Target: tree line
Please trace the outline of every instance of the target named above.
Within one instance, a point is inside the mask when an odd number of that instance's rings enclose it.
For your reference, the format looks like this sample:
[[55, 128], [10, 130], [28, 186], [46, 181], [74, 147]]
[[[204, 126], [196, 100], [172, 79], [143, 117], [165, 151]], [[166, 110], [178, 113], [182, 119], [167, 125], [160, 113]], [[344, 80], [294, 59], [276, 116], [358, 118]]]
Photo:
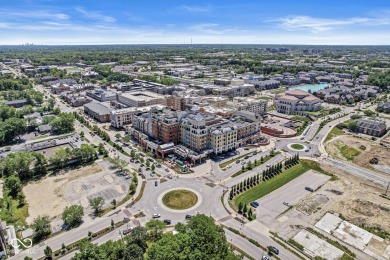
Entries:
[[109, 241], [99, 246], [90, 242], [87, 240], [79, 244], [79, 252], [71, 259], [76, 260], [82, 259], [97, 260], [103, 259], [110, 260], [132, 259], [136, 260], [151, 259], [157, 260], [174, 259], [218, 259], [235, 260], [240, 258], [234, 254], [226, 239], [223, 228], [215, 224], [213, 219], [202, 214], [198, 214], [190, 219], [187, 224], [178, 223], [174, 228], [178, 233], [174, 235], [170, 233], [163, 233], [166, 226], [161, 220], [153, 220], [148, 222], [145, 227], [135, 227], [129, 235], [123, 237], [123, 240], [115, 241]]
[[[282, 173], [283, 169], [288, 169], [295, 165], [299, 163], [299, 155], [297, 154], [285, 160], [284, 163], [281, 162], [271, 166], [261, 172], [251, 177], [246, 178], [245, 180], [239, 183], [232, 186], [230, 190], [229, 196], [229, 200], [233, 200], [237, 196], [242, 193], [260, 184], [260, 182], [268, 180]], [[251, 207], [247, 207], [247, 205], [244, 205], [240, 202], [238, 206], [238, 213], [242, 215], [251, 219], [253, 213]]]

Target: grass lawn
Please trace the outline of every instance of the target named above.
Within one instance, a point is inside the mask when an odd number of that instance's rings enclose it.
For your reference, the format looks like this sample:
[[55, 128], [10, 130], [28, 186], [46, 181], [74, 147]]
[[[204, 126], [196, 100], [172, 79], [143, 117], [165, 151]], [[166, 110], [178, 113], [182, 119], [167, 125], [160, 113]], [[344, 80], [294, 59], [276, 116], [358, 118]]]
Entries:
[[361, 153], [360, 152], [360, 151], [352, 147], [348, 146], [344, 144], [338, 143], [340, 144], [336, 144], [336, 146], [339, 150], [343, 157], [344, 157], [348, 160], [352, 160]]
[[291, 147], [292, 148], [296, 150], [303, 150], [304, 148], [304, 146], [300, 144], [292, 144]]
[[178, 189], [180, 190], [174, 190], [167, 193], [163, 196], [162, 200], [165, 206], [169, 207], [169, 208], [177, 210], [187, 209], [193, 206], [197, 203], [198, 199], [198, 198], [195, 193], [192, 192], [188, 190]]
[[269, 100], [272, 99], [270, 97], [266, 96], [261, 96], [255, 99]]
[[342, 130], [337, 127], [333, 127], [332, 129], [327, 136], [324, 141], [325, 142], [326, 142], [337, 136], [343, 135], [345, 133]]
[[262, 182], [258, 185], [242, 193], [234, 198], [235, 205], [237, 205], [241, 202], [245, 205], [262, 197], [281, 187], [304, 173], [310, 169], [300, 163], [287, 170], [284, 171], [280, 174], [273, 178], [264, 182]]

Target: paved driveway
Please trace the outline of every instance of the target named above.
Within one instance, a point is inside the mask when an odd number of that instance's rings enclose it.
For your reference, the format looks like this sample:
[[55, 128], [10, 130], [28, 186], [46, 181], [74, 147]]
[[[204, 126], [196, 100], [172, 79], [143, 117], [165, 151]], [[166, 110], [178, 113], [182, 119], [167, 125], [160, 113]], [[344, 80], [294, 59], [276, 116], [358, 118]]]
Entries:
[[292, 181], [262, 198], [256, 201], [261, 205], [256, 209], [256, 219], [264, 224], [269, 224], [273, 222], [277, 217], [289, 208], [289, 207], [283, 204], [283, 202], [287, 202], [292, 206], [298, 203], [303, 198], [311, 193], [305, 189], [306, 186], [310, 187], [315, 190], [322, 185], [327, 182], [330, 178], [329, 176], [314, 172], [315, 171], [310, 170]]

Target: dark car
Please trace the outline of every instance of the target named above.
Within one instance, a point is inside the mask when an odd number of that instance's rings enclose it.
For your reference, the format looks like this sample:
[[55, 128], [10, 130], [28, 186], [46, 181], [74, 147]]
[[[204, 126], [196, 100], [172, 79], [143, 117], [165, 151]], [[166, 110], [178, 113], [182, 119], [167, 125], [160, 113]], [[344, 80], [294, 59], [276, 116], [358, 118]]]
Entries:
[[155, 186], [158, 186], [158, 181], [155, 181]]
[[254, 201], [250, 203], [251, 206], [255, 208], [257, 208], [259, 205], [259, 203], [255, 201]]
[[270, 246], [270, 251], [275, 254], [278, 255], [279, 254], [279, 250], [273, 246]]
[[192, 216], [188, 214], [186, 214], [185, 219], [191, 219]]
[[172, 224], [171, 223], [171, 220], [167, 219], [166, 218], [163, 222], [168, 225]]
[[130, 229], [126, 229], [122, 231], [123, 236], [124, 235], [128, 235], [126, 234], [132, 233], [130, 232], [134, 229], [132, 228], [128, 228]]
[[305, 190], [312, 192], [314, 192], [314, 190], [313, 189], [309, 187], [305, 187]]

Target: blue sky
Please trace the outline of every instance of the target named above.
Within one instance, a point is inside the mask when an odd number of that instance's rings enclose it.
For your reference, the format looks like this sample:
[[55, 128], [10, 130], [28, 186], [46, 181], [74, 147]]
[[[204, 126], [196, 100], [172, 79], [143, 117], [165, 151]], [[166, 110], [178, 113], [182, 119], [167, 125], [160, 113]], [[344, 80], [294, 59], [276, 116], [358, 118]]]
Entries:
[[40, 44], [114, 44], [170, 43], [175, 44], [192, 43], [275, 44], [356, 44], [371, 44], [390, 45], [390, 0], [342, 0], [280, 1], [276, 0], [238, 1], [225, 0], [217, 1], [186, 1], [162, 0], [158, 1], [142, 0], [10, 0], [0, 0], [0, 45], [29, 43]]

